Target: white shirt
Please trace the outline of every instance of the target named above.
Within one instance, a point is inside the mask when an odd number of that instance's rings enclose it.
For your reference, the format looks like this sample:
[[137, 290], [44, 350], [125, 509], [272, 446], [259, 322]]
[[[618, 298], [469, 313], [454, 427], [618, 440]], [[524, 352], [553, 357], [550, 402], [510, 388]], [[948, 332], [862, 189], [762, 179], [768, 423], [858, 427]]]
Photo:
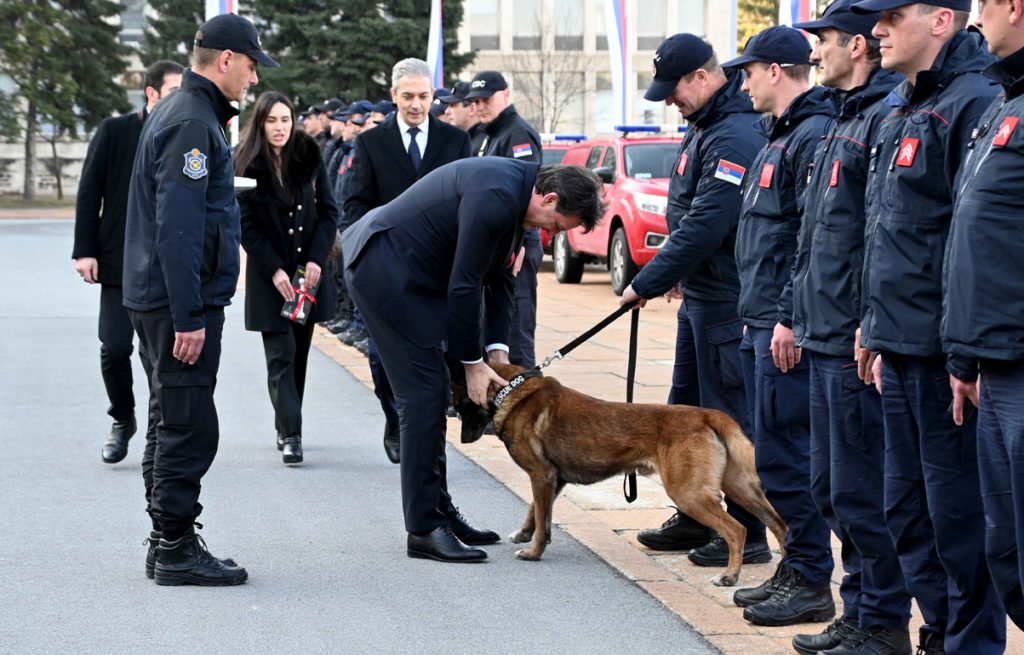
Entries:
[[[429, 126], [429, 119], [425, 119], [418, 127], [420, 131], [416, 136], [416, 141], [419, 148], [421, 160], [426, 151]], [[396, 112], [396, 122], [400, 130], [405, 150], [408, 152], [411, 144], [412, 137], [409, 133], [410, 128], [402, 119], [399, 113]]]

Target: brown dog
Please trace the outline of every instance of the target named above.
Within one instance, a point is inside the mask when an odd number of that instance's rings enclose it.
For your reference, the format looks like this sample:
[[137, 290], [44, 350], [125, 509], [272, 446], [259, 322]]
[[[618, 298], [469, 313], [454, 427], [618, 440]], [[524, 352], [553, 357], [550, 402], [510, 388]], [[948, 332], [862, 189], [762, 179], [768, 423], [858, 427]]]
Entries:
[[782, 545], [788, 529], [765, 496], [755, 469], [753, 446], [733, 419], [721, 412], [680, 405], [631, 404], [599, 400], [567, 388], [551, 377], [516, 377], [525, 370], [518, 366], [491, 364], [494, 369], [514, 386], [490, 390], [488, 410], [468, 400], [462, 366], [452, 366], [453, 402], [462, 419], [462, 442], [479, 440], [489, 419], [515, 462], [529, 475], [534, 497], [523, 527], [509, 538], [517, 544], [533, 540], [531, 547], [515, 552], [518, 559], [539, 560], [550, 540], [552, 504], [566, 483], [591, 484], [632, 471], [647, 475], [657, 472], [668, 495], [679, 509], [704, 525], [716, 530], [728, 544], [730, 554], [726, 572], [713, 580], [716, 585], [731, 586], [738, 582], [746, 530], [721, 507], [721, 492], [763, 521]]

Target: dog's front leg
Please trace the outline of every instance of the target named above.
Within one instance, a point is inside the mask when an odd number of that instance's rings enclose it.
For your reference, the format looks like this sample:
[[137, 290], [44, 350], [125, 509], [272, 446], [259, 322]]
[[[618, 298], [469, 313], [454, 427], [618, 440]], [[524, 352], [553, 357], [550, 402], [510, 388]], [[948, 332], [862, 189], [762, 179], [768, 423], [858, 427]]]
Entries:
[[557, 485], [557, 475], [553, 472], [540, 476], [531, 476], [531, 482], [533, 493], [533, 501], [528, 519], [532, 516], [534, 529], [532, 547], [516, 551], [516, 557], [524, 560], [535, 561], [540, 559], [550, 538], [550, 519], [552, 507], [555, 498]]
[[521, 529], [509, 536], [509, 541], [513, 543], [525, 543], [530, 541], [534, 535], [535, 515], [534, 507], [535, 503], [531, 503], [528, 510], [527, 516]]

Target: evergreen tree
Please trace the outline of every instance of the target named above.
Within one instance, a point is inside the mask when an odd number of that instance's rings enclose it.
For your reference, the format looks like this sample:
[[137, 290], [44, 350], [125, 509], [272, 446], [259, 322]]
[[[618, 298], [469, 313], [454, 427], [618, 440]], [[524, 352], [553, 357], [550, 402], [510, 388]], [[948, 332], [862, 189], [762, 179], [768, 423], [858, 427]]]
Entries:
[[0, 71], [9, 76], [15, 85], [14, 91], [0, 100], [12, 114], [25, 143], [25, 178], [23, 195], [27, 200], [35, 197], [36, 140], [41, 122], [49, 122], [54, 132], [76, 134], [79, 120], [91, 127], [111, 113], [128, 108], [127, 98], [113, 80], [126, 68], [122, 55], [127, 51], [117, 40], [118, 27], [109, 25], [108, 19], [121, 11], [121, 4], [107, 0], [22, 0], [18, 2], [0, 2]]
[[[275, 89], [289, 95], [300, 108], [336, 96], [348, 101], [363, 98], [374, 100], [389, 97], [390, 71], [396, 62], [407, 57], [425, 58], [429, 30], [430, 0], [391, 0], [373, 3], [362, 0], [323, 0], [296, 5], [295, 0], [260, 0], [251, 3], [265, 48], [282, 64], [281, 69], [260, 69], [261, 80], [260, 89]], [[446, 82], [454, 82], [457, 75], [474, 57], [473, 53], [456, 54], [457, 30], [462, 19], [463, 9], [461, 0], [454, 0], [443, 3], [444, 67]]]
[[[748, 39], [764, 29], [777, 24], [779, 12], [779, 0], [738, 0], [737, 13], [737, 43], [741, 52]], [[782, 0], [786, 3], [790, 0]]]
[[152, 11], [149, 15], [143, 51], [143, 63], [147, 65], [158, 60], [165, 59], [176, 61], [187, 67], [196, 31], [205, 20], [205, 0], [148, 0], [148, 5]]

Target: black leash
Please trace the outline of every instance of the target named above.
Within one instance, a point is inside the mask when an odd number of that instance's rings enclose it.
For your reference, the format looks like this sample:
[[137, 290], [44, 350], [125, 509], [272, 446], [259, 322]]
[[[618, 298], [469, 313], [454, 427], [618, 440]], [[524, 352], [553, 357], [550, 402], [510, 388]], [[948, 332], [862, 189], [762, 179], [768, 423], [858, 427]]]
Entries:
[[[556, 360], [560, 359], [588, 340], [627, 312], [632, 310], [627, 374], [626, 403], [632, 403], [633, 399], [637, 352], [637, 341], [639, 317], [639, 309], [635, 301], [623, 305], [593, 327], [547, 357], [542, 362], [536, 366], [534, 370], [539, 371], [546, 367]], [[623, 491], [625, 499], [629, 503], [634, 502], [638, 495], [637, 491], [636, 472], [627, 473], [623, 481]]]

